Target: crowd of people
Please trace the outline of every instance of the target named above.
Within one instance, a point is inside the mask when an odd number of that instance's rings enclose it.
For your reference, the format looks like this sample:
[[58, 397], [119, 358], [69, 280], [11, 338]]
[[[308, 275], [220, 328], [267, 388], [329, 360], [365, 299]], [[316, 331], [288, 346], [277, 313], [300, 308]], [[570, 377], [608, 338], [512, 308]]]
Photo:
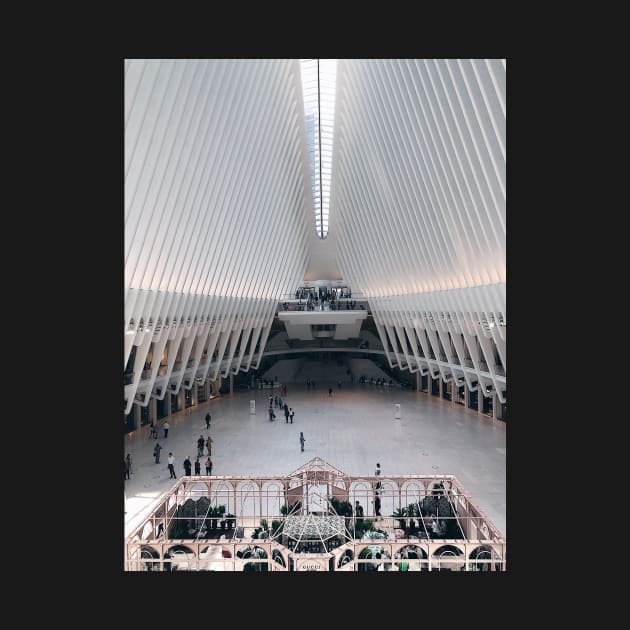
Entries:
[[[186, 475], [192, 475], [193, 466], [195, 475], [201, 475], [201, 461], [204, 455], [204, 449], [207, 449], [207, 457], [204, 463], [205, 471], [205, 475], [211, 475], [213, 463], [211, 459], [213, 440], [208, 432], [207, 438], [202, 435], [196, 440], [197, 454], [194, 463], [191, 460], [189, 455], [183, 462], [183, 467]], [[160, 427], [158, 421], [151, 421], [150, 428], [149, 437], [158, 440], [160, 428], [164, 430], [164, 439], [168, 439], [168, 432], [170, 428], [170, 424], [166, 420]], [[169, 451], [167, 467], [169, 471], [169, 478], [176, 479], [177, 477], [175, 470], [175, 456]], [[129, 479], [132, 472], [131, 455], [127, 454], [124, 460], [124, 480]], [[159, 464], [162, 447], [157, 441], [153, 449], [154, 464]], [[211, 418], [211, 414], [208, 412], [205, 417], [206, 428], [210, 431]]]

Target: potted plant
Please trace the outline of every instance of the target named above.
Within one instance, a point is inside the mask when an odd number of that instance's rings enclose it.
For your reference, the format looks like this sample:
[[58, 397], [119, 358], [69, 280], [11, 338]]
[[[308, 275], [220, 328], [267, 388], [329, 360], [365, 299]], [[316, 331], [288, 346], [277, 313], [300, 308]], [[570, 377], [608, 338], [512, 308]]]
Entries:
[[357, 539], [361, 539], [366, 532], [374, 529], [374, 521], [371, 519], [366, 519], [364, 518], [362, 522], [357, 522], [356, 524], [354, 537]]
[[227, 528], [228, 532], [229, 531], [234, 527], [235, 521], [235, 515], [230, 513], [226, 513], [228, 514], [225, 514], [225, 520]]
[[272, 534], [270, 535], [274, 536], [278, 535], [281, 531], [282, 530], [283, 522], [279, 520], [272, 520], [271, 530]]
[[217, 529], [217, 518], [215, 518], [219, 516], [218, 508], [216, 507], [211, 507], [208, 512], [208, 516], [210, 517], [210, 529], [214, 531], [215, 530]]
[[301, 507], [301, 500], [296, 500], [298, 501], [287, 507], [285, 503], [281, 508], [281, 515], [285, 516], [289, 514], [298, 514]]
[[407, 507], [402, 507], [395, 510], [395, 511], [390, 515], [398, 520], [399, 529], [405, 530], [406, 526]]
[[438, 504], [437, 497], [430, 496], [426, 496], [422, 501], [421, 510], [422, 516], [428, 516], [437, 512], [437, 508]]
[[339, 503], [338, 514], [340, 515], [349, 517], [352, 513], [352, 508], [351, 504], [347, 501], [342, 501]]
[[408, 517], [412, 517], [409, 520], [409, 528], [408, 533], [414, 534], [412, 533], [416, 531], [416, 522], [413, 517], [420, 517], [420, 511], [419, 507], [417, 503], [410, 503], [407, 507], [407, 513]]
[[341, 515], [340, 508], [340, 504], [339, 500], [332, 496], [329, 500], [330, 507], [333, 514]]

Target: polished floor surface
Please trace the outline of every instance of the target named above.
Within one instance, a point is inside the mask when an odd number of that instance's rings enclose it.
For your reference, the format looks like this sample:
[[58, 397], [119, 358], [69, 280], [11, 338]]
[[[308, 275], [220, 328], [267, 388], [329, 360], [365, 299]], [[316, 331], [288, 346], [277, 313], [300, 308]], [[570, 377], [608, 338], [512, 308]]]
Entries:
[[[136, 525], [158, 497], [175, 482], [168, 477], [167, 460], [169, 450], [175, 455], [175, 470], [178, 477], [184, 474], [183, 461], [188, 455], [194, 463], [199, 435], [207, 436], [204, 417], [209, 410], [212, 417], [210, 434], [214, 442], [212, 456], [214, 475], [286, 475], [314, 457], [319, 457], [350, 475], [372, 475], [378, 461], [385, 477], [389, 474], [455, 474], [471, 495], [474, 501], [506, 536], [506, 428], [494, 426], [490, 420], [462, 406], [421, 393], [366, 384], [345, 385], [328, 395], [328, 383], [317, 383], [317, 390], [307, 390], [306, 385], [289, 384], [285, 401], [295, 412], [294, 424], [286, 424], [282, 412], [277, 408], [275, 421], [269, 422], [268, 405], [269, 390], [238, 391], [188, 409], [171, 416], [168, 439], [160, 429], [158, 441], [163, 448], [159, 465], [154, 462], [153, 451], [156, 440], [149, 437], [149, 428], [145, 427], [125, 437], [124, 450], [132, 456], [132, 475], [125, 483], [125, 535]], [[300, 451], [299, 435], [302, 430], [306, 441], [304, 453]], [[401, 419], [394, 418], [396, 403], [401, 405]], [[250, 400], [255, 400], [256, 414], [250, 414]], [[203, 475], [205, 456], [201, 459]]]

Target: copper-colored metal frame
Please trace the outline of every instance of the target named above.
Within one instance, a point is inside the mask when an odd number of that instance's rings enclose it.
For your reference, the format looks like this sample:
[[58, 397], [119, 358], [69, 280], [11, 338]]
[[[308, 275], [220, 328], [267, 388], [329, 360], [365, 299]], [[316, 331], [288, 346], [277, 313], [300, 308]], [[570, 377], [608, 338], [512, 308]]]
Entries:
[[[268, 571], [307, 570], [341, 571], [372, 570], [406, 570], [506, 571], [506, 542], [502, 534], [476, 504], [454, 475], [423, 475], [349, 476], [316, 457], [285, 477], [269, 476], [181, 476], [171, 489], [157, 500], [147, 515], [125, 540], [125, 571], [164, 570], [217, 571], [242, 571], [255, 565], [266, 565]], [[262, 519], [284, 522], [285, 518], [280, 511], [280, 505], [291, 506], [298, 499], [303, 502], [298, 514], [324, 514], [332, 511], [314, 511], [329, 497], [352, 504], [358, 499], [365, 510], [363, 519], [375, 519], [374, 526], [387, 535], [383, 540], [355, 539], [352, 535], [358, 517], [346, 517], [346, 533], [342, 540], [337, 539], [334, 545], [323, 544], [324, 553], [310, 553], [291, 549], [281, 537], [271, 532], [268, 538], [253, 540], [250, 536]], [[401, 518], [388, 515], [375, 518], [372, 499], [379, 481], [383, 515], [387, 513], [385, 506], [399, 508], [422, 499], [433, 492], [436, 484], [441, 483], [450, 504], [455, 508], [457, 524], [464, 538], [450, 539], [432, 538], [422, 515], [414, 517], [422, 527], [417, 536], [406, 536], [398, 527]], [[205, 496], [212, 506], [225, 505], [227, 513], [232, 514], [230, 532], [242, 534], [241, 538], [221, 536], [216, 539], [197, 538], [169, 539], [164, 536], [176, 519], [176, 509], [189, 499], [195, 501]], [[196, 521], [199, 530], [209, 518], [206, 513], [178, 518]], [[380, 559], [358, 557], [366, 547], [373, 554], [375, 546], [381, 553]], [[416, 558], [408, 558], [410, 550], [414, 552]], [[359, 568], [362, 563], [371, 566]]]

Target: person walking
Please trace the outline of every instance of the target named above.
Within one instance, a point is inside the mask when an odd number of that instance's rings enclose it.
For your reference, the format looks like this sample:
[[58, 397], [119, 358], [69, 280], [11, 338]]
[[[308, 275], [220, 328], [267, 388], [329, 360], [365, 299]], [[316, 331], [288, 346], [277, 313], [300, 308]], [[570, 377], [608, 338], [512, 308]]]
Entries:
[[132, 467], [132, 462], [131, 455], [129, 454], [127, 454], [127, 458], [126, 458], [128, 465], [129, 469], [129, 473], [131, 473], [133, 472]]
[[285, 404], [284, 407], [285, 422], [288, 423], [289, 419], [289, 409], [287, 404]]
[[159, 442], [155, 444], [154, 451], [153, 451], [155, 459], [155, 463], [159, 465], [160, 457], [160, 452], [162, 448], [159, 444]]
[[212, 462], [210, 457], [209, 455], [205, 463], [206, 475], [211, 475], [212, 471]]
[[375, 510], [375, 516], [381, 517], [381, 502], [378, 491], [375, 494], [374, 504]]
[[211, 416], [209, 412], [208, 412], [205, 417], [206, 427], [209, 431], [210, 428]]
[[157, 421], [155, 421], [151, 420], [150, 429], [150, 438], [156, 438], [158, 437], [157, 432]]
[[164, 438], [167, 438], [170, 426], [168, 422], [169, 421], [165, 421], [163, 425], [164, 433]]
[[129, 464], [127, 459], [124, 459], [124, 479], [130, 479], [130, 471]]
[[305, 439], [303, 435], [303, 432], [300, 432], [300, 437], [299, 439], [301, 447], [301, 452], [304, 452], [304, 449]]
[[364, 514], [363, 509], [358, 500], [356, 501], [355, 502], [355, 508], [356, 524], [358, 525], [362, 524], [363, 518], [362, 518]]
[[200, 475], [201, 467], [200, 461], [199, 460], [199, 456], [198, 456], [195, 461], [194, 466], [195, 471], [195, 475]]
[[294, 416], [294, 412], [291, 407], [289, 411], [290, 411], [289, 415], [290, 419], [290, 423], [293, 423]]
[[[213, 441], [210, 436], [209, 434], [206, 442], [206, 446], [208, 453], [209, 457], [211, 454]], [[203, 455], [203, 449], [202, 447], [202, 452], [199, 454]]]
[[206, 441], [202, 434], [197, 440], [197, 444], [198, 456], [202, 456], [203, 454], [204, 446]]
[[185, 470], [185, 475], [187, 476], [191, 476], [192, 470], [192, 464], [190, 459], [188, 455], [184, 462], [183, 461], [183, 466]]
[[174, 479], [172, 478], [177, 478], [175, 472], [174, 465], [175, 459], [172, 453], [173, 452], [169, 452], [168, 463], [168, 468], [170, 473], [170, 477], [168, 478]]

